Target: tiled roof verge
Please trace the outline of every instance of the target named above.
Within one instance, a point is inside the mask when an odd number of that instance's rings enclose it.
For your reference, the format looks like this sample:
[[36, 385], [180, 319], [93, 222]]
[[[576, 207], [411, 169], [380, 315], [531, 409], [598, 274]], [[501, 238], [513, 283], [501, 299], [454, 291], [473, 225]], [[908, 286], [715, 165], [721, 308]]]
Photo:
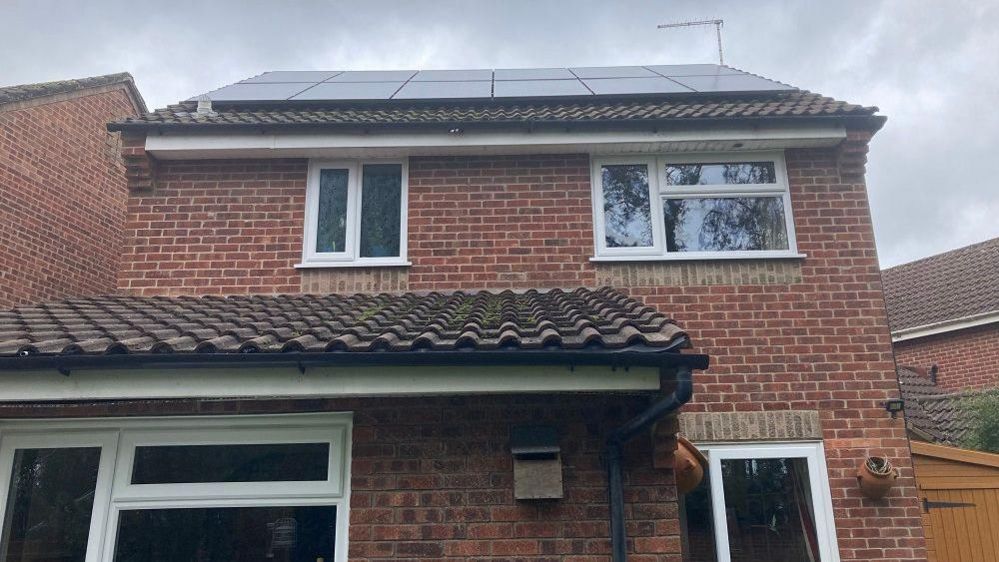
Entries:
[[134, 79], [129, 72], [117, 73], [97, 76], [39, 83], [25, 84], [0, 87], [0, 107], [20, 102], [25, 102], [55, 95], [66, 94], [122, 83], [126, 85], [138, 106], [138, 111], [143, 114], [147, 114], [148, 110], [142, 97], [135, 85]]

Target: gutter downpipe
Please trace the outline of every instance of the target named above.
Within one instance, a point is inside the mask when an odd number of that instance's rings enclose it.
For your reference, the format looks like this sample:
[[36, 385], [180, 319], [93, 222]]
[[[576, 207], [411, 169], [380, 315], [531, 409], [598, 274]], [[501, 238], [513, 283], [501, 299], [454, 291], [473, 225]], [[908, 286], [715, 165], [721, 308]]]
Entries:
[[625, 443], [663, 417], [677, 410], [692, 398], [692, 368], [687, 365], [678, 365], [676, 377], [677, 385], [671, 395], [657, 402], [612, 432], [607, 439], [605, 453], [607, 461], [609, 498], [610, 504], [610, 522], [612, 546], [612, 562], [627, 562], [627, 553], [622, 474], [621, 467], [622, 447]]

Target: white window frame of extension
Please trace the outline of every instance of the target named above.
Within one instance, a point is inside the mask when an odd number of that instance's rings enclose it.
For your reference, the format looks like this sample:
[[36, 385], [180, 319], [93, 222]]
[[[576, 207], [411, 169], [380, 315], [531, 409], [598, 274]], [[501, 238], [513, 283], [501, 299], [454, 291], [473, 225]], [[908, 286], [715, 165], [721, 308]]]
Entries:
[[[388, 159], [324, 160], [310, 160], [308, 168], [302, 262], [295, 267], [301, 268], [318, 268], [389, 266], [405, 266], [412, 265], [407, 261], [408, 217], [408, 159]], [[374, 165], [378, 164], [397, 164], [401, 166], [400, 225], [399, 256], [377, 257], [360, 257], [360, 225], [362, 194], [362, 173], [364, 165]], [[346, 169], [348, 173], [347, 213], [344, 252], [316, 252], [319, 208], [320, 174], [323, 169]]]
[[717, 558], [717, 562], [730, 562], [731, 558], [721, 466], [721, 460], [730, 459], [804, 458], [808, 466], [810, 489], [813, 505], [817, 540], [821, 562], [839, 562], [839, 552], [827, 469], [822, 442], [776, 443], [752, 444], [696, 444], [697, 448], [707, 457], [711, 491], [711, 503]]
[[[733, 153], [699, 153], [625, 157], [621, 156], [596, 156], [592, 158], [591, 179], [594, 225], [594, 245], [596, 254], [590, 261], [670, 261], [747, 259], [804, 258], [797, 250], [794, 219], [785, 160], [782, 151], [757, 151]], [[668, 199], [740, 197], [782, 196], [788, 250], [719, 251], [715, 252], [670, 252], [666, 250], [662, 203]], [[604, 233], [603, 191], [601, 167], [606, 164], [646, 164], [651, 167], [649, 172], [651, 216], [653, 227], [653, 246], [639, 248], [607, 248]], [[774, 163], [776, 183], [772, 184], [665, 186], [665, 167], [670, 164], [683, 164], [741, 162], [769, 161]]]
[[[349, 479], [351, 452], [351, 413], [325, 413], [321, 414], [302, 414], [76, 420], [12, 420], [0, 424], [0, 524], [4, 521], [14, 451], [19, 448], [43, 448], [96, 446], [102, 447], [85, 562], [109, 562], [113, 560], [119, 514], [127, 509], [333, 505], [337, 509], [334, 545], [334, 562], [347, 562], [350, 493]], [[300, 481], [221, 483], [130, 484], [135, 447], [143, 445], [184, 445], [286, 443], [329, 443], [330, 458], [327, 481]]]

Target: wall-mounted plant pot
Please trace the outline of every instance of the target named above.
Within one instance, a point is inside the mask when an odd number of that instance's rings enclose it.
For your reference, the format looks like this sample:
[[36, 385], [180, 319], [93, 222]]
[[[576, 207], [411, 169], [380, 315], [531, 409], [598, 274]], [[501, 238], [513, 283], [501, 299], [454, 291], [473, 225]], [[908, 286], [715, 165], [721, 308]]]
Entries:
[[696, 489], [703, 479], [707, 460], [696, 447], [683, 437], [677, 437], [678, 446], [675, 455], [674, 468], [677, 490], [679, 494], [686, 494]]
[[871, 499], [879, 499], [884, 497], [895, 483], [899, 475], [898, 469], [893, 467], [889, 459], [885, 457], [869, 457], [863, 461], [858, 469], [857, 479], [862, 494]]

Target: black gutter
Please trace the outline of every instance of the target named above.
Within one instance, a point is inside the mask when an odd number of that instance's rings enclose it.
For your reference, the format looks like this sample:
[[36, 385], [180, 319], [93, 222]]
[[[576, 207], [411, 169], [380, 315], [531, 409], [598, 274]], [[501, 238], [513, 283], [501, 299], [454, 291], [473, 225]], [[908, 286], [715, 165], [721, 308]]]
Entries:
[[[671, 395], [659, 401], [611, 433], [606, 442], [605, 457], [607, 462], [611, 536], [612, 542], [612, 561], [617, 562], [627, 562], [627, 540], [625, 524], [623, 488], [621, 468], [622, 446], [630, 439], [647, 429], [659, 419], [677, 410], [692, 398], [692, 380], [691, 365], [678, 365], [676, 369], [676, 387]], [[706, 361], [704, 366], [695, 368], [706, 369]]]
[[89, 369], [117, 369], [155, 367], [180, 368], [215, 367], [259, 367], [292, 366], [304, 372], [309, 367], [334, 366], [437, 366], [546, 365], [583, 366], [597, 365], [615, 368], [644, 367], [672, 368], [679, 367], [702, 369], [707, 368], [708, 356], [699, 354], [679, 353], [674, 345], [668, 348], [649, 348], [642, 346], [633, 346], [620, 350], [522, 350], [518, 349], [465, 351], [406, 351], [332, 352], [176, 353], [112, 354], [96, 355], [36, 355], [0, 357], [0, 370], [19, 371], [54, 369], [68, 375], [74, 370]]

